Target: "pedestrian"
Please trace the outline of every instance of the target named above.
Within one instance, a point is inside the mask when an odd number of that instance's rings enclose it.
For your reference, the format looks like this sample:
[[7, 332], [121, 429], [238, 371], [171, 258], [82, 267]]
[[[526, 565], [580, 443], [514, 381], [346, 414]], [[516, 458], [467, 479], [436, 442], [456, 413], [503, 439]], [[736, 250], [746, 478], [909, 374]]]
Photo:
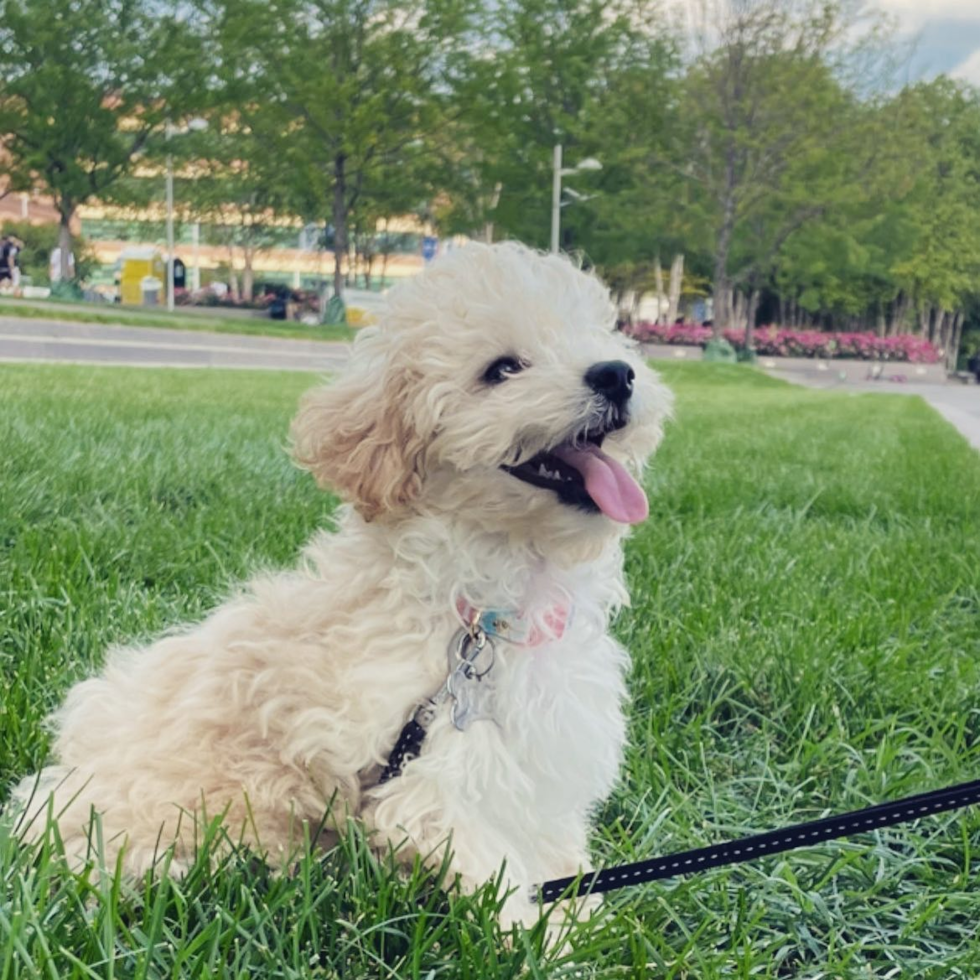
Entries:
[[10, 277], [15, 295], [20, 295], [21, 271], [19, 259], [19, 255], [24, 246], [23, 241], [12, 235], [9, 240], [10, 244], [7, 261]]
[[13, 249], [11, 238], [8, 236], [3, 236], [0, 240], [0, 288], [4, 288], [7, 285], [12, 282], [12, 278], [10, 260], [10, 255]]

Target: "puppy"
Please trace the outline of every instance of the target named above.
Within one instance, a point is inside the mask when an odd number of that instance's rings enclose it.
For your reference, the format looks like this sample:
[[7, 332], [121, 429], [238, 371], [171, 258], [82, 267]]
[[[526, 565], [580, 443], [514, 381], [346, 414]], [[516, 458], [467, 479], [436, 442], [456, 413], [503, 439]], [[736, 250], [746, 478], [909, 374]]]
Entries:
[[295, 458], [345, 500], [334, 532], [315, 535], [296, 570], [257, 579], [202, 623], [141, 649], [114, 649], [101, 675], [76, 685], [53, 718], [55, 761], [14, 790], [22, 837], [36, 839], [53, 813], [71, 860], [91, 854], [92, 811], [100, 813], [106, 858], [139, 875], [171, 844], [176, 867], [190, 861], [205, 822], [223, 814], [224, 828], [275, 864], [285, 861], [316, 827], [342, 827], [346, 813], [362, 818], [381, 848], [438, 862], [447, 840], [463, 887], [475, 888], [501, 871], [515, 891], [510, 918], [528, 918], [530, 885], [588, 867], [589, 814], [615, 784], [623, 747], [626, 653], [608, 633], [609, 617], [627, 600], [621, 543], [629, 526], [647, 517], [647, 502], [636, 477], [660, 439], [671, 396], [614, 326], [615, 313], [604, 286], [562, 257], [540, 255], [516, 244], [468, 245], [394, 290], [381, 325], [358, 336], [346, 376], [305, 396], [292, 428]]

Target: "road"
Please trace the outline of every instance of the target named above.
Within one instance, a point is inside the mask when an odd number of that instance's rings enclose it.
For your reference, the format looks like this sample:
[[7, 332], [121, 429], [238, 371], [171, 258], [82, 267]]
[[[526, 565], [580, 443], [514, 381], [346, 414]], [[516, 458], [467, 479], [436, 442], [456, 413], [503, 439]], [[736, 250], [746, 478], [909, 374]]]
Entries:
[[348, 347], [345, 343], [295, 340], [156, 328], [113, 326], [42, 319], [24, 319], [0, 316], [0, 362], [47, 361], [112, 365], [167, 367], [212, 367], [333, 372], [343, 367], [348, 358]]

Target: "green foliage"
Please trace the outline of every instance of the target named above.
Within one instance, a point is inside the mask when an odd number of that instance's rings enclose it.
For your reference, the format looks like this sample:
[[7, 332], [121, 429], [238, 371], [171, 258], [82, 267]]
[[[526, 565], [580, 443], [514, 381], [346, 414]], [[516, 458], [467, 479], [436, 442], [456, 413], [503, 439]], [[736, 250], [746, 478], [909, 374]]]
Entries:
[[[464, 66], [459, 83], [461, 121], [456, 133], [466, 155], [460, 162], [463, 179], [454, 186], [454, 206], [445, 217], [451, 227], [477, 229], [488, 222], [496, 225], [498, 237], [512, 236], [544, 248], [549, 242], [553, 146], [562, 143], [568, 168], [587, 156], [600, 155], [610, 187], [622, 181], [619, 161], [625, 129], [609, 144], [593, 123], [616, 101], [613, 89], [619, 73], [650, 67], [651, 74], [670, 65], [670, 52], [653, 25], [655, 13], [653, 4], [631, 0], [508, 0], [484, 9], [478, 32], [482, 47], [492, 49], [492, 56], [476, 56]], [[576, 220], [588, 224], [587, 212], [576, 207], [563, 214], [564, 242], [571, 249], [586, 240], [573, 230]], [[595, 174], [582, 174], [574, 181], [582, 194], [599, 187]]]
[[188, 36], [178, 15], [160, 10], [155, 4], [121, 0], [0, 0], [0, 146], [3, 150], [1, 167], [14, 190], [41, 187], [53, 196], [65, 226], [79, 204], [107, 193], [114, 183], [132, 167], [134, 159], [171, 109], [171, 97], [176, 88], [190, 94], [198, 60], [188, 46]]
[[980, 223], [976, 222], [980, 201], [980, 97], [975, 90], [942, 77], [930, 83], [917, 85], [903, 93], [903, 103], [909, 116], [909, 128], [914, 135], [913, 156], [916, 164], [913, 174], [915, 181], [905, 201], [908, 229], [907, 246], [897, 257], [891, 270], [900, 286], [918, 298], [934, 302], [946, 308], [961, 308], [967, 297], [975, 292], [980, 270]]
[[716, 15], [718, 43], [705, 46], [681, 81], [680, 109], [668, 164], [684, 175], [687, 191], [681, 205], [704, 230], [704, 245], [712, 256], [716, 335], [732, 324], [727, 292], [733, 287], [755, 289], [769, 277], [780, 250], [799, 227], [818, 221], [846, 197], [869, 152], [857, 134], [861, 120], [851, 91], [843, 84], [836, 63], [841, 54], [841, 35], [848, 30], [847, 9], [839, 3], [783, 4], [770, 0], [736, 6], [707, 4], [702, 17]]
[[[332, 224], [333, 246], [339, 256], [347, 252], [350, 217], [363, 204], [367, 214], [382, 208], [412, 209], [419, 201], [420, 185], [406, 176], [421, 173], [413, 163], [422, 137], [433, 133], [440, 121], [439, 86], [453, 58], [454, 40], [465, 24], [466, 10], [454, 0], [432, 0], [407, 7], [389, 0], [207, 0], [201, 4], [209, 31], [215, 39], [215, 69], [226, 105], [234, 108], [235, 123], [262, 152], [276, 184], [288, 197], [294, 212], [324, 225]], [[342, 282], [338, 271], [334, 282], [339, 293]], [[403, 178], [390, 181], [399, 168]]]

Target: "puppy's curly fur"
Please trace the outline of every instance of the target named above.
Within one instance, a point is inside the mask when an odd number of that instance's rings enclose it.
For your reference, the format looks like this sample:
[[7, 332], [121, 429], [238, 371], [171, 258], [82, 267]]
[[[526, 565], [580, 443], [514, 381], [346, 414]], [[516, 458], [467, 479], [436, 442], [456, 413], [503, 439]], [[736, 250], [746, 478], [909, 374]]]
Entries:
[[[540, 255], [517, 245], [472, 245], [450, 254], [394, 291], [382, 325], [359, 335], [345, 376], [307, 395], [292, 426], [296, 460], [346, 500], [335, 532], [314, 536], [297, 570], [259, 578], [200, 624], [141, 649], [114, 649], [100, 675], [74, 686], [55, 718], [54, 762], [15, 790], [23, 837], [37, 837], [52, 806], [69, 856], [83, 860], [89, 849], [91, 812], [100, 811], [110, 860], [121, 852], [126, 869], [141, 874], [172, 841], [177, 863], [190, 857], [202, 820], [223, 813], [225, 827], [274, 861], [287, 859], [308, 827], [322, 826], [326, 809], [359, 815], [382, 843], [393, 842], [402, 854], [436, 855], [451, 837], [452, 867], [471, 886], [493, 877], [503, 867], [514, 886], [573, 873], [587, 862], [588, 815], [616, 780], [624, 739], [623, 698], [627, 654], [606, 632], [611, 613], [626, 601], [621, 544], [627, 526], [584, 501], [570, 502], [547, 486], [529, 485], [509, 470], [547, 450], [601, 431], [603, 453], [637, 470], [660, 439], [671, 397], [625, 339], [613, 330], [614, 313], [603, 285], [561, 257]], [[497, 641], [493, 716], [457, 731], [444, 704], [437, 714], [420, 755], [396, 778], [379, 784], [379, 771], [413, 708], [444, 682], [460, 598], [482, 609], [519, 610], [544, 631], [545, 641], [529, 647]], [[636, 375], [622, 405], [585, 379], [591, 368], [611, 364]], [[555, 607], [573, 612], [561, 637], [548, 623]]]

